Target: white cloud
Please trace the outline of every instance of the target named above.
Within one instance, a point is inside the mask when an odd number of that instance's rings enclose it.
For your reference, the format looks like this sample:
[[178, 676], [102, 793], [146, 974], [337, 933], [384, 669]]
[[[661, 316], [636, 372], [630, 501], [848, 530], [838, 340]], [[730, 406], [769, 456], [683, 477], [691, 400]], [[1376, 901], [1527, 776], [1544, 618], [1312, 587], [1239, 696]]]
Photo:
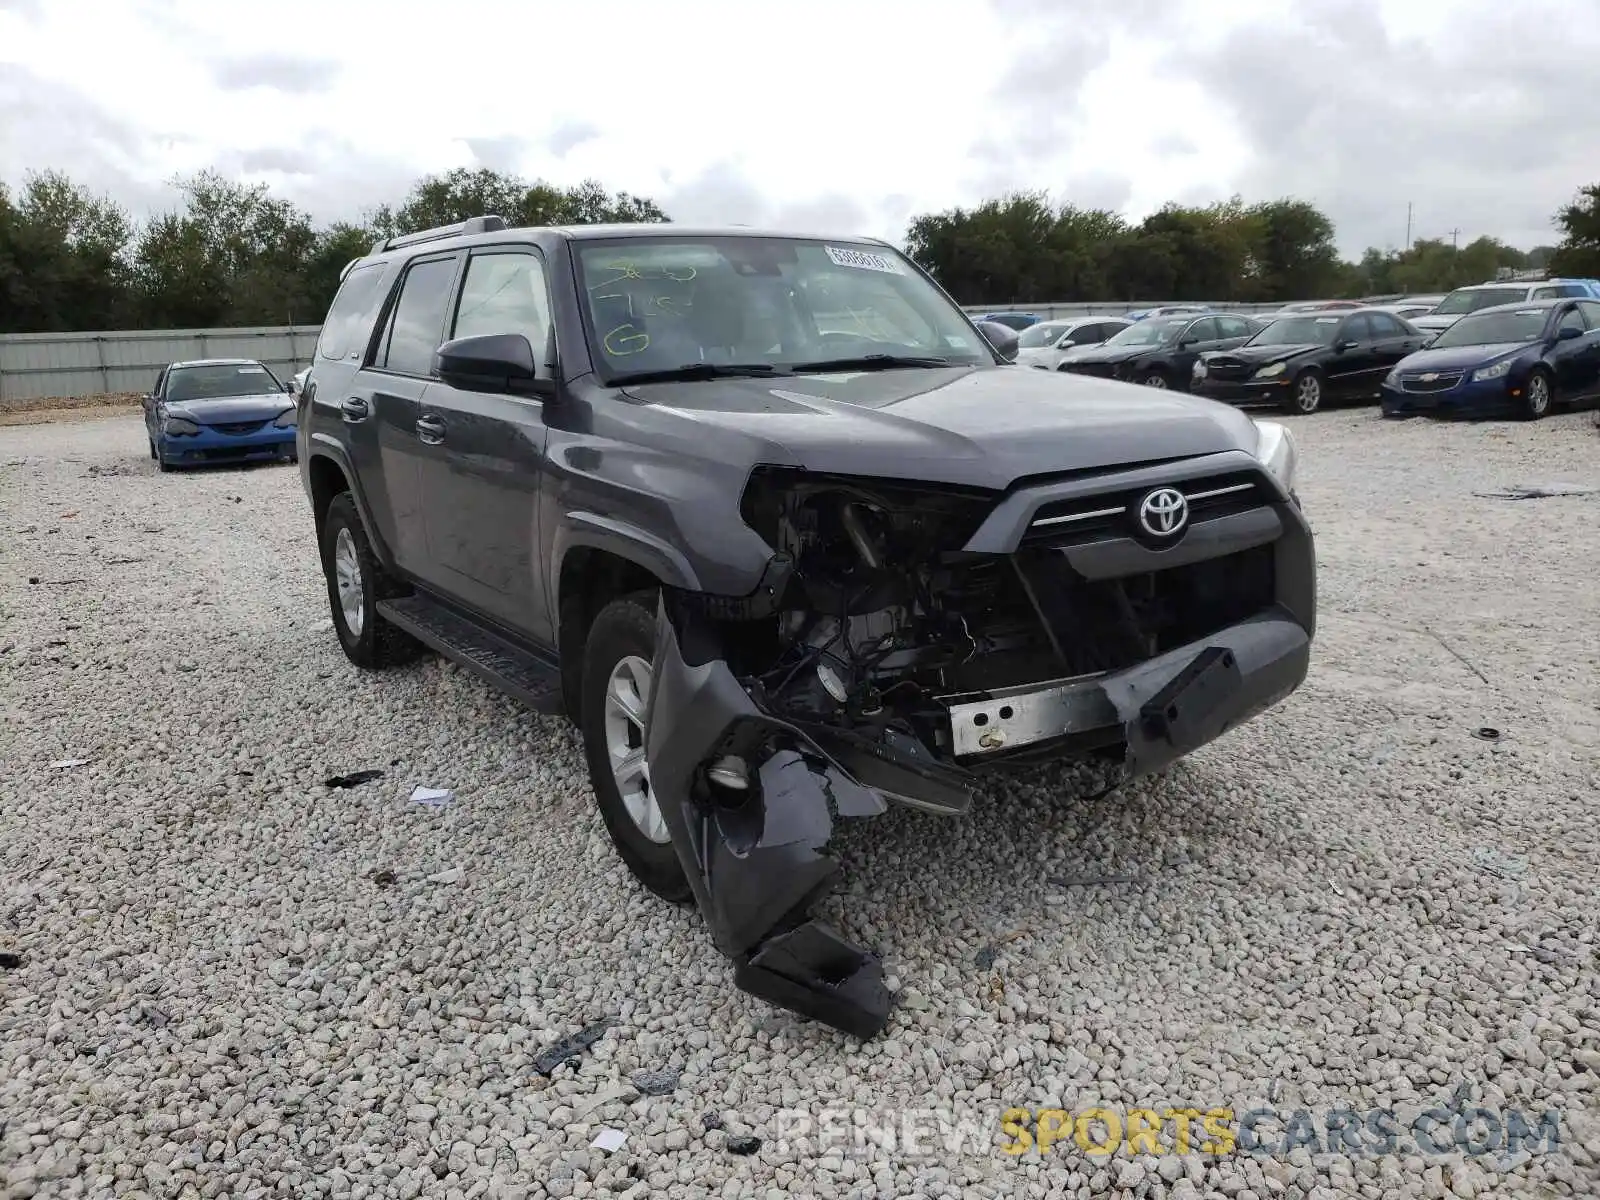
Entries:
[[[1598, 170], [1589, 151], [1600, 128], [1596, 91], [1600, 0], [1534, 6], [1508, 23], [1487, 0], [1263, 0], [1224, 7], [1206, 0], [1093, 0], [937, 5], [900, 0], [814, 0], [753, 4], [744, 0], [614, 1], [604, 7], [531, 5], [515, 0], [460, 0], [440, 17], [375, 0], [281, 0], [269, 9], [189, 0], [51, 0], [0, 3], [0, 167], [15, 184], [26, 169], [59, 167], [142, 210], [167, 201], [163, 180], [210, 164], [266, 181], [322, 219], [355, 216], [424, 173], [483, 164], [570, 185], [586, 177], [660, 201], [672, 215], [703, 220], [838, 226], [898, 238], [908, 217], [1023, 187], [1086, 205], [1114, 204], [1135, 220], [1166, 201], [1300, 195], [1330, 212], [1346, 253], [1394, 239], [1409, 199], [1432, 221], [1525, 242], [1551, 239], [1547, 216]], [[1543, 69], [1519, 54], [1514, 74], [1499, 70], [1513, 25], [1537, 37]]]

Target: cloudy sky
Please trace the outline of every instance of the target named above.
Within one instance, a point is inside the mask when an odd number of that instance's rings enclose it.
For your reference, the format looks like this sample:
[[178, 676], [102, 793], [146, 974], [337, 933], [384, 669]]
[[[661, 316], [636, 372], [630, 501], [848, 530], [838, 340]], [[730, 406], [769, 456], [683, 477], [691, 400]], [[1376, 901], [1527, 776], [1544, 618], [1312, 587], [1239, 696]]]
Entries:
[[1403, 244], [1410, 200], [1416, 236], [1495, 235], [1526, 247], [1555, 240], [1549, 217], [1580, 186], [1600, 178], [1600, 0], [776, 0], [628, 0], [558, 6], [553, 0], [456, 0], [408, 30], [405, 5], [368, 0], [0, 0], [0, 177], [15, 186], [29, 169], [58, 167], [142, 215], [173, 203], [164, 181], [209, 165], [270, 186], [322, 218], [354, 217], [424, 173], [479, 164], [567, 185], [587, 177], [659, 200], [674, 218], [863, 232], [899, 239], [909, 217], [1022, 187], [1139, 218], [1165, 202], [1305, 197], [1334, 217], [1344, 252]]

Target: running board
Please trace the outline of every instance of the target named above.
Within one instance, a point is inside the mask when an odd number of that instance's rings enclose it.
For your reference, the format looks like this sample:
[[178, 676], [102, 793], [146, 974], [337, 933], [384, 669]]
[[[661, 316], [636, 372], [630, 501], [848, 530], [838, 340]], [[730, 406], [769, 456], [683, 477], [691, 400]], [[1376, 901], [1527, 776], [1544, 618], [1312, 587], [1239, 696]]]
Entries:
[[425, 597], [413, 596], [378, 601], [377, 608], [381, 616], [419, 641], [486, 680], [491, 685], [541, 713], [564, 714], [560, 669]]

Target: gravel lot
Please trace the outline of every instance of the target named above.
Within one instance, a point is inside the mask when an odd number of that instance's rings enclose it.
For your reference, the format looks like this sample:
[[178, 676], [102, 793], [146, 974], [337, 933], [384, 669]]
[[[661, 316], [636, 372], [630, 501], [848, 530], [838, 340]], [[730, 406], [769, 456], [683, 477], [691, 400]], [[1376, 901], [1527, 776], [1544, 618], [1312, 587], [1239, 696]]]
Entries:
[[[1526, 425], [1385, 424], [1367, 410], [1296, 421], [1321, 565], [1321, 626], [1310, 680], [1288, 703], [1154, 780], [1084, 801], [1058, 776], [1009, 787], [962, 824], [898, 812], [846, 832], [844, 889], [827, 905], [848, 932], [885, 953], [901, 1003], [885, 1037], [863, 1047], [738, 994], [694, 911], [657, 903], [625, 875], [593, 810], [578, 740], [565, 723], [529, 714], [439, 660], [378, 677], [350, 668], [330, 631], [304, 495], [291, 467], [158, 476], [136, 417], [6, 428], [0, 436], [0, 947], [22, 959], [0, 973], [0, 1191], [8, 1195], [459, 1197], [1102, 1194], [1242, 1197], [1591, 1194], [1600, 1184], [1600, 636], [1600, 493], [1510, 501], [1473, 493], [1555, 481], [1600, 488], [1600, 437], [1587, 413]], [[1324, 1153], [1091, 1159], [1065, 1141], [1046, 1155], [1001, 1153], [997, 1115], [1005, 1107], [1394, 1108], [1402, 1122], [1438, 1102], [1562, 1113], [1561, 1150], [1513, 1156]], [[548, 1079], [534, 1065], [546, 1045], [606, 1015], [619, 1023]], [[893, 1146], [818, 1133], [839, 1110], [901, 1139]], [[456, 803], [438, 810], [408, 801], [416, 783], [455, 788]], [[906, 1109], [953, 1124], [906, 1146]], [[681, 1072], [670, 1094], [640, 1096], [633, 1075]], [[384, 777], [349, 790], [325, 787], [327, 777], [371, 767]], [[601, 1126], [628, 1136], [615, 1154], [590, 1148]]]

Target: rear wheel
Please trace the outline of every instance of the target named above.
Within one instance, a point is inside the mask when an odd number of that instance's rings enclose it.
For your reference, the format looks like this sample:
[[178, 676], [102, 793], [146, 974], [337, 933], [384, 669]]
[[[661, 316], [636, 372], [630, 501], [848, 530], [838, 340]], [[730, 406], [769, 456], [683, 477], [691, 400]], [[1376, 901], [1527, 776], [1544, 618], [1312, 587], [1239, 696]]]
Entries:
[[1530, 375], [1524, 388], [1520, 415], [1527, 420], [1536, 420], [1546, 416], [1551, 407], [1553, 391], [1549, 374], [1541, 368], [1535, 368]]
[[1293, 382], [1289, 396], [1284, 403], [1286, 411], [1308, 416], [1319, 409], [1323, 396], [1323, 382], [1319, 374], [1313, 369], [1308, 369], [1300, 374]]
[[635, 877], [652, 892], [672, 902], [685, 902], [692, 894], [651, 783], [645, 744], [645, 716], [653, 683], [656, 592], [637, 592], [610, 602], [594, 617], [585, 642], [580, 725], [591, 779], [601, 816], [620, 857]]
[[351, 493], [342, 492], [332, 500], [323, 519], [320, 540], [333, 623], [347, 657], [358, 666], [375, 669], [412, 661], [423, 652], [422, 645], [378, 614], [377, 601], [405, 594], [406, 588], [387, 574], [375, 557]]

